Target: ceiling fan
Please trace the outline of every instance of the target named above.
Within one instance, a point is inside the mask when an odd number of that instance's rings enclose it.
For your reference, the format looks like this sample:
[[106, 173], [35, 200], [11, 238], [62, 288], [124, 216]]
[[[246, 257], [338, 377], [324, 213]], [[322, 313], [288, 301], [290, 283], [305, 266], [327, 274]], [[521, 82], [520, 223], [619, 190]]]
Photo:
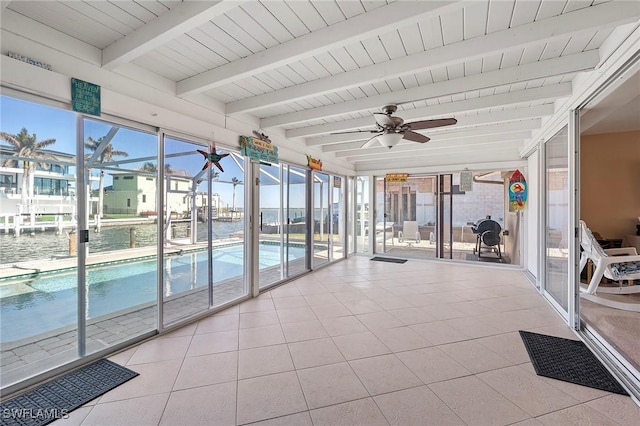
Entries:
[[450, 118], [426, 120], [405, 123], [403, 119], [392, 115], [397, 111], [397, 105], [385, 105], [380, 112], [373, 113], [376, 123], [376, 130], [365, 130], [342, 132], [332, 134], [367, 133], [375, 133], [376, 135], [372, 137], [363, 144], [362, 148], [370, 147], [378, 143], [389, 148], [393, 147], [402, 139], [420, 143], [424, 143], [429, 142], [430, 138], [414, 131], [444, 126], [453, 125], [457, 123], [456, 118]]

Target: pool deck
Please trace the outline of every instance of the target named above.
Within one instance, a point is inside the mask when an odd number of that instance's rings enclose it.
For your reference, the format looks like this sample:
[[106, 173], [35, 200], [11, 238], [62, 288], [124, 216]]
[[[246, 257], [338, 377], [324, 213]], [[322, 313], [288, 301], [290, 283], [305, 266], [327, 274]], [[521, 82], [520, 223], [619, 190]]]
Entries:
[[[3, 265], [0, 266], [0, 286], [5, 279], [28, 275], [50, 272], [62, 271], [77, 267], [77, 256], [60, 255], [47, 259], [42, 259]], [[93, 253], [89, 253], [86, 264], [87, 266], [125, 261], [133, 261], [156, 256], [157, 252], [157, 246], [143, 247]], [[203, 250], [207, 248], [207, 242], [192, 244], [188, 241], [180, 242], [175, 240], [175, 244], [164, 248], [164, 256], [179, 254], [185, 251]], [[243, 240], [234, 238], [217, 241], [212, 247], [215, 248], [232, 244], [240, 244]]]
[[[32, 375], [77, 359], [77, 330], [75, 325], [3, 344], [0, 353], [0, 387], [4, 387]], [[93, 353], [152, 331], [157, 329], [157, 311], [156, 302], [87, 321], [86, 334], [86, 353]], [[203, 288], [165, 300], [163, 308], [165, 326], [171, 325], [189, 317], [205, 312], [209, 309], [214, 310], [218, 307], [242, 298], [248, 294], [244, 281], [244, 276], [240, 276], [214, 284], [213, 289], [214, 306], [210, 308], [207, 289]], [[95, 254], [91, 259], [90, 264], [110, 262], [132, 259], [132, 251], [135, 250], [135, 258], [156, 255], [155, 247], [148, 247], [117, 252]], [[261, 269], [260, 273], [261, 281], [273, 283], [280, 280], [280, 265]], [[33, 262], [34, 272], [52, 271], [61, 269], [60, 259], [49, 261]], [[165, 249], [165, 254], [177, 253], [188, 248], [184, 247]], [[63, 259], [69, 267], [76, 267], [76, 258]], [[13, 275], [5, 274], [5, 277], [28, 274], [24, 269], [17, 269]], [[55, 269], [49, 262], [58, 265]], [[199, 248], [192, 245], [189, 250]], [[234, 241], [226, 241], [225, 245]]]

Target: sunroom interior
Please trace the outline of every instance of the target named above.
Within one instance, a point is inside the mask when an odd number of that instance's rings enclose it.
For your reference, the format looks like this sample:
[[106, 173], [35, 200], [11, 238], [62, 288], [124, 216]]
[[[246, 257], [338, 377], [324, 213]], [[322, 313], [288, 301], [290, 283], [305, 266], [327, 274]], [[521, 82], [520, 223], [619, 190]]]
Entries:
[[[588, 331], [610, 356], [637, 402], [640, 394], [638, 311], [621, 310], [580, 296], [578, 267], [579, 243], [570, 230], [576, 214], [611, 244], [638, 246], [635, 226], [639, 224], [640, 117], [640, 4], [632, 1], [493, 1], [455, 2], [338, 0], [218, 2], [146, 1], [3, 1], [1, 5], [0, 240], [3, 254], [0, 269], [2, 368], [0, 380], [3, 394], [16, 393], [73, 368], [234, 306], [292, 280], [353, 256], [381, 256], [523, 273], [571, 329]], [[101, 90], [98, 113], [73, 108], [71, 78]], [[277, 163], [246, 156], [239, 137], [261, 138], [279, 151]], [[528, 196], [518, 209], [510, 203], [509, 182], [518, 170], [526, 177]], [[580, 135], [575, 135], [571, 123], [573, 110], [579, 110]], [[19, 151], [19, 143], [41, 142], [36, 151]], [[424, 122], [454, 118], [456, 123], [438, 127]], [[389, 134], [400, 137], [390, 149], [381, 141]], [[639, 294], [622, 297], [640, 305]]]

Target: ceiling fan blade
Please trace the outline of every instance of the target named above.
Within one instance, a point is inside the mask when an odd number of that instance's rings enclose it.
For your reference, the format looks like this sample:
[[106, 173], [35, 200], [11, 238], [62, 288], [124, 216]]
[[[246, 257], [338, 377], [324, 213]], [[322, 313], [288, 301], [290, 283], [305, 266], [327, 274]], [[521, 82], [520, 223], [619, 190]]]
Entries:
[[411, 131], [408, 131], [404, 132], [403, 138], [411, 141], [420, 143], [424, 143], [429, 142], [430, 138], [421, 134]]
[[445, 126], [453, 125], [457, 123], [457, 120], [454, 118], [444, 118], [446, 119], [441, 119], [425, 120], [408, 123], [407, 124], [411, 130], [420, 130], [438, 127]]
[[377, 137], [381, 134], [377, 134], [377, 135], [371, 138], [364, 143], [361, 147], [362, 148], [367, 148], [376, 145], [378, 142]]
[[379, 130], [357, 130], [355, 131], [347, 131], [343, 132], [329, 133], [332, 135], [346, 134], [363, 133], [379, 133]]
[[380, 126], [385, 127], [395, 127], [395, 123], [392, 117], [384, 113], [373, 113], [373, 115], [376, 121]]

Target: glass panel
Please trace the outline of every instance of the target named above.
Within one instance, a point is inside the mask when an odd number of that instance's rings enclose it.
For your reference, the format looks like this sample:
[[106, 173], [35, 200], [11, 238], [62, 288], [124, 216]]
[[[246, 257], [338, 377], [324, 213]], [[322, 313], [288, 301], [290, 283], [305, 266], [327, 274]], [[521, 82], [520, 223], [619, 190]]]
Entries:
[[452, 191], [452, 174], [439, 175], [439, 190], [440, 196], [439, 213], [439, 236], [440, 258], [451, 259], [452, 257], [452, 210], [453, 206]]
[[347, 225], [347, 254], [351, 254], [355, 253], [355, 228], [354, 230], [355, 222], [354, 220], [355, 216], [355, 181], [353, 177], [348, 177], [347, 180]]
[[385, 177], [376, 177], [375, 180], [376, 189], [375, 196], [375, 221], [370, 227], [370, 231], [375, 237], [375, 253], [384, 253], [387, 246], [385, 243], [386, 239], [392, 237], [392, 234], [386, 232], [387, 217], [389, 209], [385, 202]]
[[406, 182], [386, 182], [385, 209], [386, 222], [384, 231], [386, 235], [386, 253], [411, 257], [432, 258], [436, 256], [436, 219], [437, 215], [436, 204], [436, 178], [432, 176], [410, 176]]
[[546, 170], [546, 249], [545, 272], [546, 281], [543, 287], [563, 309], [567, 310], [569, 293], [568, 276], [568, 249], [567, 251], [569, 213], [568, 158], [568, 127], [566, 126], [545, 144]]
[[259, 287], [261, 288], [280, 281], [284, 278], [284, 267], [283, 263], [284, 253], [284, 239], [283, 214], [282, 208], [283, 202], [281, 165], [266, 165], [260, 164], [259, 206]]
[[332, 233], [331, 241], [332, 252], [331, 259], [336, 260], [345, 257], [344, 248], [345, 211], [344, 194], [344, 178], [337, 176], [332, 176], [333, 185], [332, 204], [333, 202], [332, 211], [331, 227]]
[[243, 157], [236, 152], [218, 148], [219, 154], [229, 153], [230, 155], [222, 159], [220, 163], [225, 172], [212, 170], [211, 202], [211, 214], [209, 223], [212, 240], [212, 307], [217, 307], [246, 296], [249, 292], [244, 273], [245, 268], [244, 245], [249, 243], [244, 234], [245, 222], [245, 189], [244, 176], [246, 164]]
[[70, 361], [78, 357], [77, 336], [77, 250], [75, 229], [77, 216], [76, 181], [76, 126], [74, 113], [5, 96], [0, 96], [0, 219], [0, 286], [0, 342], [1, 346], [0, 367], [2, 388]]
[[215, 152], [219, 155], [227, 155], [218, 161], [219, 167], [214, 162], [208, 163], [201, 152], [210, 152], [211, 148], [189, 142], [165, 137], [164, 186], [165, 195], [164, 216], [164, 249], [163, 270], [164, 324], [169, 324], [242, 297], [247, 294], [244, 278], [244, 183], [244, 161], [237, 153], [218, 147]]
[[284, 165], [286, 172], [284, 175], [285, 191], [285, 197], [284, 202], [287, 220], [287, 239], [285, 247], [287, 253], [286, 257], [287, 261], [287, 276], [291, 277], [307, 271], [307, 261], [306, 238], [308, 231], [308, 225], [306, 204], [307, 190], [307, 170], [297, 167]]
[[314, 194], [314, 213], [313, 211], [314, 225], [313, 237], [314, 245], [314, 260], [313, 265], [317, 266], [328, 262], [329, 258], [328, 254], [329, 247], [330, 227], [330, 223], [329, 219], [331, 214], [329, 195], [329, 175], [322, 173], [314, 172], [313, 176]]
[[[461, 260], [506, 263], [511, 263], [514, 256], [507, 255], [505, 248], [505, 242], [506, 236], [501, 235], [505, 227], [505, 182], [502, 176], [508, 177], [514, 171], [496, 171], [475, 174], [478, 180], [473, 182], [471, 191], [460, 191], [460, 173], [453, 174], [453, 186], [452, 190], [453, 204], [453, 258]], [[509, 232], [509, 238], [518, 242], [516, 225], [514, 223]], [[479, 226], [482, 221], [484, 225]]]
[[157, 224], [154, 216], [156, 212], [157, 188], [155, 175], [144, 168], [147, 161], [157, 159], [157, 135], [122, 127], [108, 123], [84, 119], [84, 143], [85, 175], [88, 181], [88, 222], [92, 231], [87, 245], [88, 253], [86, 264], [86, 296], [87, 352], [93, 352], [156, 329], [157, 279]]
[[356, 251], [359, 253], [365, 253], [369, 252], [369, 237], [368, 233], [369, 227], [369, 178], [366, 176], [357, 176], [356, 181]]
[[[204, 160], [198, 149], [206, 151], [206, 147], [194, 143], [164, 136], [164, 205], [163, 209], [164, 215], [163, 232], [164, 236], [163, 277], [163, 322], [165, 326], [208, 309], [209, 305], [209, 267], [210, 259], [208, 231], [207, 226], [211, 221], [209, 206], [217, 213], [218, 196], [212, 202], [209, 189], [211, 180], [219, 177], [220, 170], [214, 166], [202, 171]], [[145, 164], [145, 168], [152, 174], [157, 173], [158, 162], [152, 161]]]

